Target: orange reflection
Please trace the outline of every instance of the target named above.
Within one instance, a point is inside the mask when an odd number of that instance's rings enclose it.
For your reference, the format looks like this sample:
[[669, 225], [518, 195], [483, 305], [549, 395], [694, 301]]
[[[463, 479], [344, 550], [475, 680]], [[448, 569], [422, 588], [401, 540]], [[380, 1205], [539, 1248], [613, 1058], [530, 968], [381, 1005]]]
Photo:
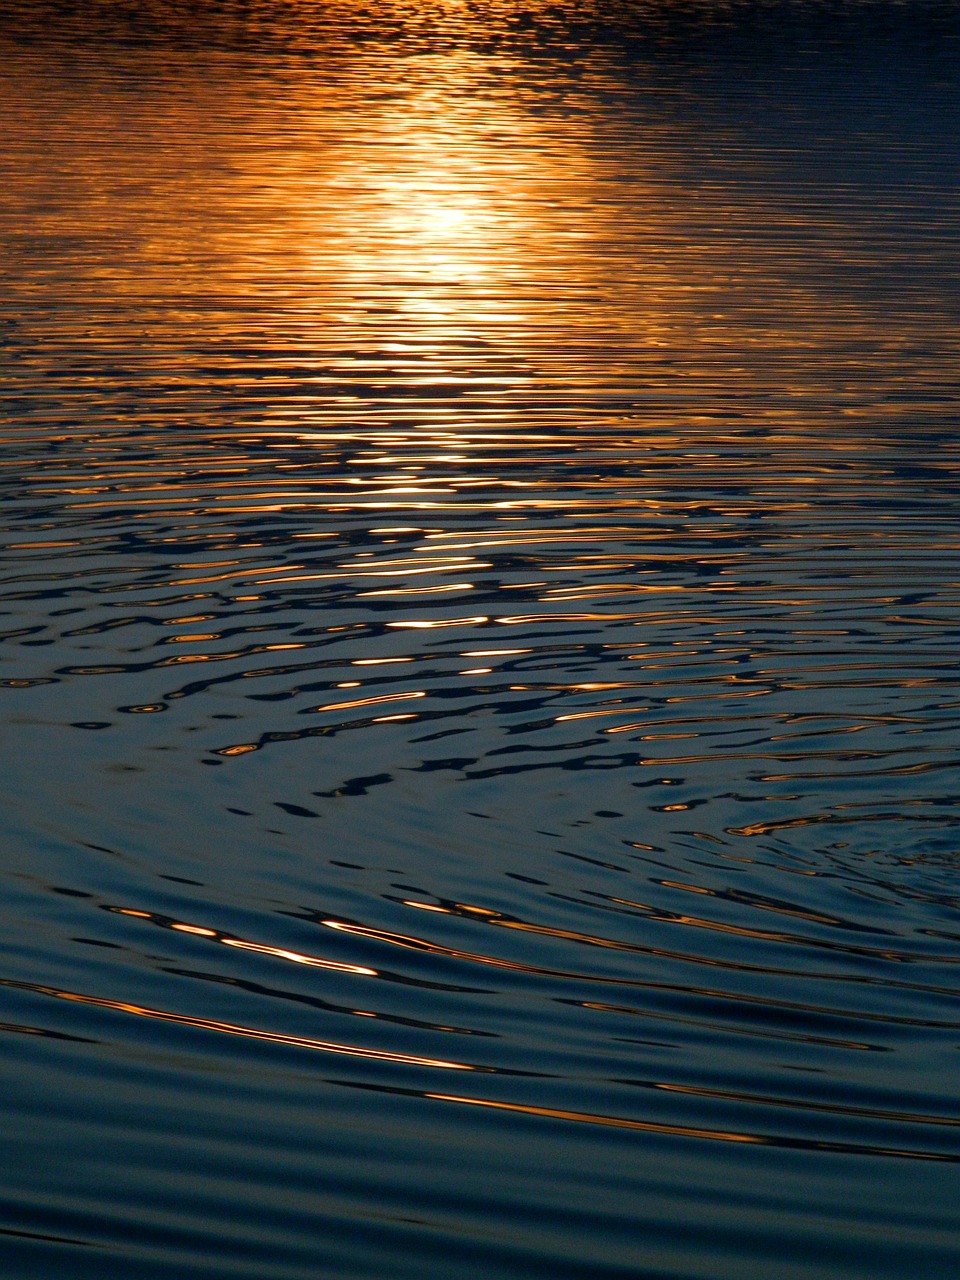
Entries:
[[111, 914], [144, 920], [159, 927], [190, 935], [209, 939], [226, 946], [265, 955], [303, 965], [361, 976], [378, 976], [377, 970], [369, 967], [331, 960], [268, 945], [241, 939], [218, 930], [177, 921], [153, 912], [121, 907], [108, 907]]
[[669, 1124], [562, 1109], [473, 1098], [461, 1096], [426, 1092], [425, 1096], [434, 1100], [450, 1102], [534, 1116], [659, 1134], [765, 1146], [771, 1140], [762, 1136], [698, 1127]]
[[466, 1071], [474, 1071], [479, 1069], [467, 1064], [386, 1050], [381, 1050], [270, 1031], [147, 1007], [132, 1003], [87, 995], [38, 984], [7, 982], [6, 985], [78, 1004], [93, 1006], [146, 1018], [224, 1034], [338, 1055], [418, 1066]]
[[678, 1137], [752, 1145], [771, 1146], [910, 1159], [955, 1164], [956, 1156], [918, 1150], [825, 1140], [793, 1138], [776, 1135], [763, 1135], [693, 1126], [639, 1120], [572, 1110], [474, 1098], [464, 1096], [427, 1092], [423, 1096], [434, 1100], [533, 1116]]

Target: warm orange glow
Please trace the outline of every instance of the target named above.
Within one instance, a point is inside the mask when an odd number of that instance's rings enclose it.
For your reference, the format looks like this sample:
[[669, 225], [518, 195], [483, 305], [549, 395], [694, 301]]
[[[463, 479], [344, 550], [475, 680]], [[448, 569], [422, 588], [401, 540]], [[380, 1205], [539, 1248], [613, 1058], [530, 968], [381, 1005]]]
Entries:
[[427, 1097], [437, 1100], [493, 1109], [521, 1114], [645, 1132], [744, 1144], [764, 1145], [770, 1141], [762, 1136], [720, 1130], [680, 1125], [675, 1125], [547, 1107], [480, 1099], [447, 1094], [427, 1093]]
[[35, 984], [19, 983], [20, 988], [74, 1003], [93, 1006], [146, 1018], [228, 1035], [332, 1054], [410, 1065], [464, 1071], [476, 1070], [470, 1065], [447, 1060], [349, 1045], [307, 1037], [276, 1032], [152, 1008], [133, 1003], [103, 998]]

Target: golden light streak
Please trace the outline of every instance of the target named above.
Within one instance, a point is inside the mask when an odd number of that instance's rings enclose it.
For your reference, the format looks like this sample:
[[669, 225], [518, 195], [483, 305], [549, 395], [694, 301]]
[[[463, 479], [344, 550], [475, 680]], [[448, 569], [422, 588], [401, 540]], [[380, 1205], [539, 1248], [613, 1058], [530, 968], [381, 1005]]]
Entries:
[[78, 1004], [97, 1007], [173, 1024], [249, 1039], [332, 1054], [401, 1064], [461, 1071], [473, 1071], [478, 1069], [470, 1065], [453, 1061], [347, 1044], [266, 1030], [109, 999], [36, 984], [8, 981], [6, 985]]

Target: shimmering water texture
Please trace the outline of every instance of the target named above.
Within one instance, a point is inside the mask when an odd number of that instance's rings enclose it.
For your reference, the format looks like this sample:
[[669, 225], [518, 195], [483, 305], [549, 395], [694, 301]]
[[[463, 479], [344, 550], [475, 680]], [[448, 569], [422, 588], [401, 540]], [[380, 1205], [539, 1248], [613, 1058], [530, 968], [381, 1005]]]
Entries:
[[326, 4], [0, 3], [0, 361], [2, 365], [2, 786], [0, 1274], [6, 1277], [477, 1280], [947, 1280], [959, 1274], [960, 530], [960, 11], [953, 4]]

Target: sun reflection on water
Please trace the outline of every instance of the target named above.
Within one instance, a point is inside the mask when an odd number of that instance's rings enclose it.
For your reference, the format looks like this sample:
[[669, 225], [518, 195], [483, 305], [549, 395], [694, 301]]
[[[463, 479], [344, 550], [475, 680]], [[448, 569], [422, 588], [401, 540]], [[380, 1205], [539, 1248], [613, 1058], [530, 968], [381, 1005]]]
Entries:
[[[469, 1242], [487, 1275], [504, 1261], [490, 1221], [543, 1222], [543, 1274], [590, 1274], [643, 1233], [698, 1242], [673, 1266], [651, 1254], [651, 1275], [751, 1274], [758, 1257], [788, 1257], [778, 1230], [792, 1196], [797, 1258], [843, 1176], [848, 1200], [830, 1219], [842, 1255], [869, 1269], [864, 1223], [886, 1222], [903, 1161], [958, 1161], [942, 1063], [956, 1026], [957, 549], [957, 196], [948, 157], [957, 67], [883, 5], [820, 6], [812, 44], [793, 40], [804, 0], [778, 5], [393, 2], [145, 4], [57, 7], [55, 24], [0, 22], [0, 354], [5, 362], [0, 447], [5, 539], [0, 696], [14, 748], [4, 760], [3, 1022], [21, 1050], [7, 1079], [33, 1132], [52, 1120], [36, 1176], [52, 1178], [99, 1116], [97, 1177], [70, 1177], [68, 1214], [122, 1245], [155, 1193], [188, 1106], [211, 1180], [192, 1219], [171, 1212], [179, 1267], [186, 1224], [200, 1271], [251, 1251], [229, 1223], [277, 1218], [296, 1240], [270, 1275], [312, 1267], [317, 1242], [392, 1231], [388, 1263], [351, 1254], [337, 1273], [382, 1274], [399, 1253], [419, 1268], [418, 1240]], [[896, 30], [889, 61], [866, 54], [845, 23], [884, 11]], [[24, 1199], [29, 1227], [65, 1192]], [[419, 1221], [422, 1203], [447, 1205], [449, 1227]]]

